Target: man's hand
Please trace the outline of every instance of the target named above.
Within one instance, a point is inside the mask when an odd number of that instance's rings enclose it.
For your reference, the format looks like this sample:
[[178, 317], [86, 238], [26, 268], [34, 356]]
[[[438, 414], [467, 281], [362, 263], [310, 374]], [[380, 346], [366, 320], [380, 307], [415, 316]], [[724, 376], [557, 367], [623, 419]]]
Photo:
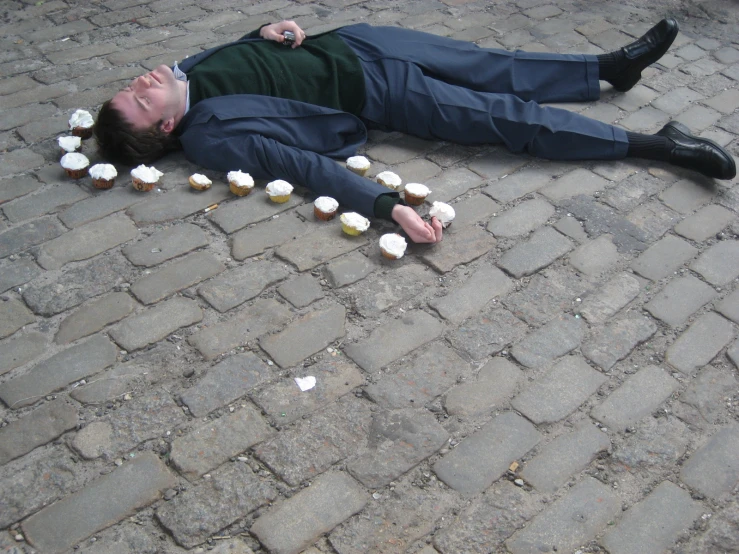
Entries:
[[271, 24], [264, 27], [260, 30], [260, 36], [265, 39], [275, 41], [280, 43], [284, 42], [283, 32], [290, 31], [294, 33], [295, 37], [295, 41], [292, 46], [292, 48], [296, 48], [301, 45], [306, 36], [305, 32], [293, 21], [289, 20], [285, 20], [278, 23]]
[[435, 243], [442, 241], [442, 226], [440, 222], [436, 217], [432, 217], [431, 224], [425, 222], [411, 207], [398, 204], [393, 207], [391, 216], [403, 229], [412, 241], [418, 243]]

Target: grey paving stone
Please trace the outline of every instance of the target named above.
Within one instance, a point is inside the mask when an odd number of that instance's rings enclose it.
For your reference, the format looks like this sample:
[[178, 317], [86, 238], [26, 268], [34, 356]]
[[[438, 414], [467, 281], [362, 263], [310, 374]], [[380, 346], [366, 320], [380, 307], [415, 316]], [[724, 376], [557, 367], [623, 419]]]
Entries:
[[739, 428], [735, 425], [731, 425], [722, 428], [704, 445], [693, 454], [684, 464], [679, 477], [684, 483], [711, 498], [715, 499], [733, 490], [739, 478]]
[[44, 404], [32, 412], [0, 429], [0, 465], [3, 465], [14, 459], [24, 455], [36, 448], [50, 442], [67, 431], [76, 427], [78, 420], [77, 409], [66, 401], [60, 399]]
[[277, 364], [284, 368], [292, 366], [321, 350], [336, 340], [344, 336], [345, 330], [346, 311], [343, 305], [336, 303], [332, 303], [326, 309], [313, 311], [306, 314], [288, 324], [285, 329], [276, 333], [260, 338], [259, 342], [261, 347], [268, 353]]
[[495, 246], [496, 242], [492, 235], [475, 226], [468, 226], [459, 228], [449, 228], [442, 242], [426, 248], [418, 256], [426, 263], [440, 273], [445, 273], [450, 271], [458, 265], [468, 263], [482, 256], [488, 252]]
[[276, 219], [272, 219], [238, 232], [232, 236], [232, 255], [234, 259], [241, 260], [261, 253], [268, 248], [277, 246], [305, 235], [311, 227], [305, 222], [295, 216], [288, 214]]
[[642, 85], [638, 84], [626, 93], [615, 97], [610, 101], [625, 111], [634, 111], [651, 103], [659, 94], [653, 90]]
[[724, 299], [716, 308], [717, 311], [729, 319], [739, 324], [739, 291], [735, 291]]
[[248, 405], [237, 411], [201, 425], [187, 434], [176, 439], [172, 443], [170, 457], [176, 468], [186, 477], [192, 481], [258, 443], [270, 438], [276, 431], [270, 428], [253, 407]]
[[[78, 554], [115, 554], [122, 549], [129, 552], [135, 552], [139, 554], [157, 554], [158, 544], [155, 537], [150, 535], [138, 525], [134, 524], [130, 521], [108, 529], [96, 534], [94, 542], [90, 541], [75, 550]], [[235, 551], [231, 554], [248, 554], [244, 551]]]
[[627, 215], [626, 219], [642, 230], [649, 241], [657, 240], [673, 227], [680, 219], [678, 214], [658, 201], [652, 200], [641, 204], [635, 208], [632, 212]]
[[141, 193], [149, 195], [144, 202], [138, 203], [130, 207], [127, 211], [128, 215], [139, 225], [143, 225], [179, 219], [200, 211], [213, 204], [219, 203], [227, 198], [230, 193], [228, 188], [219, 186], [211, 188], [203, 192], [195, 192], [189, 187], [181, 186], [166, 193], [153, 195], [149, 193]]
[[575, 240], [580, 243], [587, 241], [588, 237], [580, 223], [573, 217], [563, 217], [556, 222], [553, 226], [556, 229], [561, 233]]
[[469, 319], [449, 335], [448, 339], [454, 347], [465, 352], [475, 360], [479, 360], [499, 352], [508, 345], [516, 342], [525, 336], [528, 327], [508, 311], [496, 305], [493, 305], [477, 316]]
[[727, 351], [727, 355], [729, 359], [733, 362], [736, 367], [739, 368], [739, 339], [731, 345]]
[[709, 365], [703, 368], [689, 386], [680, 396], [680, 401], [697, 409], [703, 419], [707, 422], [713, 424], [719, 423], [723, 417], [723, 409], [726, 403], [726, 398], [730, 398], [739, 383], [732, 374]]
[[[507, 203], [515, 199], [540, 189], [546, 185], [552, 178], [551, 172], [540, 168], [525, 168], [512, 175], [507, 175], [492, 183], [482, 189], [483, 193], [502, 203]], [[474, 170], [471, 163], [470, 168]]]
[[715, 297], [717, 293], [713, 288], [691, 275], [674, 279], [648, 303], [643, 307], [655, 317], [674, 327], [681, 325], [696, 311]]
[[303, 308], [324, 297], [325, 295], [319, 283], [313, 276], [307, 274], [295, 278], [282, 284], [277, 289], [280, 295], [297, 308]]
[[267, 365], [251, 352], [247, 352], [229, 357], [210, 368], [203, 378], [194, 386], [182, 393], [181, 398], [182, 402], [187, 405], [191, 413], [197, 417], [201, 417], [220, 407], [232, 402], [263, 382], [269, 379], [270, 371]]
[[631, 468], [647, 469], [668, 467], [680, 460], [687, 450], [689, 433], [686, 425], [676, 417], [655, 419], [646, 417], [642, 420], [627, 440], [614, 449], [613, 459], [619, 463]]
[[659, 194], [659, 198], [668, 206], [679, 213], [686, 214], [690, 213], [710, 202], [715, 196], [716, 192], [699, 185], [692, 180], [684, 179], [676, 183]]
[[128, 217], [122, 214], [116, 214], [103, 219], [86, 224], [47, 242], [41, 247], [37, 259], [38, 263], [45, 269], [58, 269], [70, 262], [88, 259], [135, 238], [138, 234], [138, 230]]
[[631, 264], [631, 268], [640, 275], [654, 281], [664, 278], [691, 259], [698, 253], [697, 249], [684, 240], [668, 235], [651, 246]]
[[[269, 219], [301, 204], [304, 200], [302, 196], [292, 193], [289, 202], [281, 203], [276, 203], [269, 200], [267, 196], [261, 188], [256, 188], [248, 196], [239, 198], [230, 197], [231, 201], [215, 210], [210, 217], [224, 232], [230, 234], [243, 228], [248, 225]], [[280, 217], [288, 218], [292, 216], [288, 214]]]
[[315, 412], [308, 418], [287, 429], [283, 430], [274, 438], [255, 447], [253, 452], [287, 483], [294, 486], [313, 478], [327, 470], [333, 465], [348, 457], [362, 452], [367, 444], [372, 421], [372, 413], [368, 402], [363, 401], [352, 395], [348, 395], [323, 410]]
[[506, 407], [523, 379], [523, 372], [504, 358], [494, 357], [480, 369], [475, 380], [455, 386], [444, 397], [444, 407], [449, 415], [458, 415], [464, 417], [471, 417], [501, 409]]
[[710, 247], [707, 251], [702, 253], [700, 257], [691, 264], [690, 268], [703, 276], [705, 280], [714, 285], [726, 285], [739, 275], [739, 241], [722, 241]]
[[442, 344], [435, 343], [426, 349], [415, 359], [401, 365], [397, 373], [386, 375], [366, 387], [365, 392], [375, 403], [392, 408], [419, 407], [434, 400], [438, 396], [451, 387], [458, 379], [469, 371], [469, 364], [457, 355], [452, 349]]
[[88, 197], [87, 193], [74, 183], [67, 182], [44, 190], [38, 194], [25, 196], [3, 206], [3, 212], [11, 223], [15, 223], [55, 212], [65, 207]]
[[24, 535], [28, 541], [38, 549], [53, 552], [69, 549], [78, 542], [134, 513], [138, 509], [146, 506], [158, 499], [163, 491], [176, 485], [174, 476], [153, 453], [144, 452], [107, 475], [101, 477], [77, 492], [45, 508], [24, 521], [22, 527]]
[[723, 229], [730, 223], [735, 220], [736, 216], [724, 208], [715, 204], [711, 204], [700, 209], [699, 211], [683, 220], [675, 226], [674, 231], [678, 234], [696, 242], [702, 242], [714, 236]]
[[526, 234], [546, 223], [550, 217], [554, 214], [554, 207], [543, 199], [535, 199], [522, 202], [514, 207], [495, 216], [488, 222], [487, 229], [492, 234], [497, 237], [514, 237]]
[[[110, 291], [116, 286], [129, 280], [132, 274], [132, 268], [119, 253], [106, 256], [100, 256], [66, 271], [53, 280], [39, 280], [24, 287], [23, 294], [24, 300], [35, 313], [45, 316], [51, 316], [78, 305], [88, 299]], [[78, 283], [85, 283], [85, 287], [80, 287]]]
[[489, 218], [500, 209], [500, 205], [483, 194], [475, 194], [459, 201], [453, 204], [456, 214], [454, 222], [454, 227], [461, 227], [473, 224]]
[[578, 169], [566, 174], [540, 190], [542, 194], [556, 202], [579, 195], [591, 195], [597, 191], [605, 190], [608, 185], [608, 181], [588, 170], [584, 169]]
[[512, 412], [506, 412], [496, 417], [464, 440], [440, 460], [434, 464], [433, 469], [437, 476], [447, 484], [465, 496], [469, 496], [483, 491], [506, 472], [511, 462], [521, 457], [540, 441], [541, 436], [529, 422]]
[[314, 542], [320, 535], [330, 531], [339, 524], [364, 508], [369, 500], [367, 493], [353, 480], [344, 473], [332, 472], [319, 478], [309, 487], [260, 516], [255, 522], [250, 531], [274, 554], [297, 554]]
[[414, 310], [405, 314], [401, 318], [389, 321], [374, 330], [367, 338], [345, 346], [345, 353], [361, 367], [367, 371], [376, 371], [384, 366], [439, 336], [443, 330], [442, 324], [435, 318], [420, 310]]
[[449, 434], [437, 421], [433, 414], [425, 410], [409, 408], [375, 413], [370, 431], [372, 437], [369, 450], [350, 461], [346, 469], [358, 480], [368, 488], [381, 488], [408, 471], [443, 447], [448, 442]]
[[252, 304], [242, 308], [230, 319], [217, 323], [193, 333], [187, 341], [207, 359], [211, 359], [236, 347], [240, 346], [269, 332], [277, 330], [290, 320], [292, 315], [288, 308], [272, 299], [258, 299]]
[[37, 265], [30, 259], [25, 257], [21, 257], [14, 260], [6, 259], [0, 261], [0, 294], [10, 289], [22, 285], [38, 276], [41, 272]]
[[284, 279], [290, 274], [285, 264], [263, 260], [256, 260], [251, 262], [247, 262], [233, 269], [227, 271], [198, 288], [198, 293], [220, 312], [225, 312], [259, 295], [263, 290]]
[[21, 252], [31, 247], [55, 238], [65, 232], [64, 228], [55, 216], [48, 216], [12, 228], [0, 233], [0, 258], [4, 258], [8, 255]]
[[506, 252], [501, 258], [498, 264], [502, 269], [517, 279], [534, 273], [544, 268], [552, 263], [558, 258], [570, 251], [573, 247], [572, 243], [565, 237], [553, 229], [547, 226], [539, 229], [534, 232], [530, 239], [523, 243], [518, 244]]
[[0, 301], [0, 338], [8, 337], [26, 325], [34, 322], [36, 318], [26, 307], [22, 302], [14, 299], [7, 299]]
[[275, 250], [277, 256], [295, 265], [299, 271], [309, 270], [321, 264], [366, 245], [369, 240], [364, 236], [350, 236], [342, 232], [340, 226], [330, 225], [332, 226], [322, 226], [315, 231], [303, 234], [294, 240], [284, 243]]
[[156, 342], [180, 328], [188, 326], [201, 321], [203, 316], [201, 309], [195, 301], [180, 297], [175, 297], [127, 318], [110, 330], [110, 336], [125, 349], [129, 351], [135, 350]]
[[674, 115], [682, 111], [694, 102], [703, 99], [703, 95], [687, 87], [677, 87], [652, 101], [651, 104], [658, 109], [669, 114]]
[[565, 315], [553, 319], [542, 327], [530, 333], [511, 349], [511, 355], [521, 364], [530, 368], [538, 368], [547, 367], [557, 358], [566, 354], [579, 346], [585, 334], [587, 327], [583, 320], [569, 315]]
[[251, 393], [252, 399], [274, 420], [286, 424], [296, 420], [329, 404], [365, 383], [364, 377], [359, 369], [352, 363], [337, 355], [333, 357], [328, 357], [304, 369], [295, 377], [305, 377], [309, 375], [315, 377], [317, 385], [308, 391], [301, 391], [293, 378], [282, 380], [255, 393]]
[[647, 132], [653, 129], [656, 129], [669, 120], [669, 115], [651, 106], [647, 106], [633, 113], [620, 121], [620, 125], [631, 131], [642, 132]]
[[[0, 118], [0, 130], [9, 130], [26, 124], [30, 122], [41, 120], [53, 115], [57, 112], [56, 107], [51, 104], [42, 104], [38, 103], [11, 110], [6, 110]], [[29, 149], [19, 149], [11, 152], [0, 157], [4, 167], [10, 170], [7, 174], [12, 174], [41, 166], [44, 162], [42, 157], [34, 153]], [[7, 69], [7, 65], [3, 64], [3, 69]], [[32, 162], [36, 158], [36, 163]]]
[[326, 267], [326, 272], [328, 279], [332, 286], [338, 288], [357, 282], [373, 272], [378, 267], [375, 262], [359, 252], [352, 252], [334, 261], [329, 262]]
[[645, 317], [632, 317], [613, 322], [601, 329], [594, 332], [582, 347], [582, 353], [591, 361], [607, 371], [617, 362], [627, 356], [635, 347], [649, 339], [657, 330], [657, 326], [649, 319]]
[[224, 271], [226, 266], [210, 252], [204, 251], [190, 254], [163, 267], [141, 278], [131, 286], [130, 290], [143, 304], [151, 304], [168, 297], [179, 291], [199, 283]]
[[720, 93], [708, 100], [704, 100], [703, 103], [720, 112], [725, 115], [729, 115], [733, 113], [739, 105], [739, 91], [735, 89], [729, 89]]
[[430, 150], [432, 146], [431, 142], [411, 136], [403, 136], [397, 139], [370, 147], [367, 151], [367, 156], [374, 160], [390, 165], [398, 164], [412, 159]]
[[647, 366], [631, 376], [601, 404], [594, 409], [590, 415], [608, 427], [622, 430], [637, 422], [657, 409], [678, 387], [679, 383], [675, 380], [664, 370], [655, 366]]
[[99, 335], [93, 338], [64, 350], [37, 364], [27, 372], [0, 385], [0, 397], [9, 407], [16, 409], [33, 404], [40, 398], [73, 382], [94, 374], [114, 363], [117, 353], [115, 346], [104, 336]]
[[[651, 174], [656, 171], [652, 168], [647, 171], [643, 171], [622, 177], [617, 186], [614, 186], [609, 189], [600, 197], [601, 201], [615, 208], [622, 213], [627, 213], [657, 194], [664, 188], [664, 181], [672, 178], [671, 174], [665, 171], [656, 175]], [[619, 177], [621, 173], [616, 172], [616, 176]]]
[[[126, 393], [139, 392], [155, 382], [160, 371], [161, 366], [141, 355], [132, 362], [117, 364], [110, 369], [99, 374], [89, 382], [74, 388], [70, 393], [71, 397], [84, 404], [101, 404], [107, 401], [124, 397]], [[150, 352], [156, 352], [155, 348]]]
[[513, 283], [504, 273], [494, 266], [483, 266], [459, 286], [457, 286], [446, 296], [433, 300], [428, 304], [434, 309], [445, 319], [454, 323], [460, 323], [477, 312], [496, 297], [504, 297], [513, 287]]
[[553, 493], [566, 483], [571, 476], [581, 471], [590, 464], [597, 454], [610, 448], [610, 441], [607, 435], [589, 422], [584, 422], [571, 432], [559, 436], [543, 447], [533, 459], [527, 462], [520, 474], [522, 478], [543, 493]]
[[359, 283], [346, 289], [346, 293], [352, 300], [353, 307], [365, 317], [373, 317], [401, 302], [417, 297], [434, 284], [438, 278], [433, 271], [421, 264], [407, 264], [394, 271], [392, 280], [388, 282], [387, 276], [383, 273], [378, 273], [371, 276]]
[[733, 340], [735, 332], [731, 323], [713, 312], [709, 312], [698, 318], [667, 350], [665, 354], [665, 360], [672, 366], [684, 373], [688, 374], [708, 363], [727, 345]]
[[721, 114], [713, 109], [699, 105], [695, 105], [684, 112], [675, 117], [676, 120], [688, 126], [694, 132], [699, 132], [704, 130], [716, 123], [721, 118]]
[[1, 375], [34, 359], [44, 352], [47, 347], [47, 339], [43, 334], [32, 331], [27, 333], [21, 334], [0, 342], [0, 375]]
[[199, 226], [187, 223], [172, 226], [151, 236], [124, 247], [122, 251], [131, 263], [137, 266], [151, 267], [165, 261], [209, 244], [207, 234]]
[[590, 323], [604, 323], [639, 295], [641, 284], [638, 279], [626, 272], [618, 274], [603, 286], [598, 289], [597, 293], [590, 295], [584, 299], [579, 310], [580, 314]]
[[571, 489], [567, 495], [559, 499], [534, 518], [527, 527], [517, 532], [506, 541], [506, 545], [512, 554], [532, 554], [556, 548], [557, 551], [573, 551], [593, 538], [620, 512], [620, 501], [614, 492], [593, 478], [587, 477]]
[[119, 321], [131, 313], [137, 304], [128, 294], [121, 292], [115, 292], [108, 295], [95, 299], [81, 307], [61, 322], [59, 329], [54, 339], [57, 344], [65, 344], [100, 331], [109, 324]]
[[[8, 178], [0, 180], [0, 204], [1, 204], [30, 193], [38, 189], [42, 184], [38, 180], [31, 176], [18, 176], [20, 177]], [[33, 86], [36, 86], [35, 81]]]
[[432, 203], [435, 201], [448, 202], [455, 198], [480, 185], [482, 181], [479, 175], [465, 168], [456, 168], [444, 171], [440, 175], [425, 182], [431, 191], [427, 201]]
[[595, 239], [584, 244], [575, 249], [569, 257], [569, 261], [572, 266], [580, 272], [588, 276], [597, 277], [607, 272], [615, 265], [619, 262], [620, 258], [617, 247], [612, 240], [613, 237], [609, 235], [601, 235]]
[[60, 213], [59, 218], [68, 227], [75, 228], [95, 220], [100, 219], [119, 211], [124, 210], [135, 204], [147, 201], [147, 197], [129, 186], [117, 186], [113, 189], [76, 203]]

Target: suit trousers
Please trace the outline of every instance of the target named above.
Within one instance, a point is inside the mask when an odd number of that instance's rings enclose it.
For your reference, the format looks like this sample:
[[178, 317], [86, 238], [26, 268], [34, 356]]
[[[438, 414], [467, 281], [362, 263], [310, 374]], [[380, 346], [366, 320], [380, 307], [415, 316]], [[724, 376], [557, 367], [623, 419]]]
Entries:
[[361, 116], [370, 128], [401, 131], [424, 139], [443, 140], [468, 145], [503, 144], [512, 151], [555, 160], [620, 159], [626, 157], [628, 142], [624, 130], [563, 109], [540, 105], [543, 103], [590, 101], [599, 99], [598, 63], [595, 56], [534, 53], [481, 48], [474, 44], [397, 27], [372, 27], [365, 23], [341, 28], [337, 32], [358, 57], [365, 75], [366, 101]]

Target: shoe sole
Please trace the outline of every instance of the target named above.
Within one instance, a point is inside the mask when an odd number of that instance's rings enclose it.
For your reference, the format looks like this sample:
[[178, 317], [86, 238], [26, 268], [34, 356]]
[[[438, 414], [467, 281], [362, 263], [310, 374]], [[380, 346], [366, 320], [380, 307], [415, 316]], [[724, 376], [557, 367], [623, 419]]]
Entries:
[[733, 179], [736, 175], [736, 165], [733, 156], [724, 148], [712, 140], [701, 137], [698, 137], [692, 134], [686, 126], [678, 122], [670, 122], [664, 126], [669, 127], [674, 129], [685, 136], [711, 145], [714, 147], [725, 156], [726, 156], [730, 163], [732, 177], [723, 178], [718, 176], [719, 179]]

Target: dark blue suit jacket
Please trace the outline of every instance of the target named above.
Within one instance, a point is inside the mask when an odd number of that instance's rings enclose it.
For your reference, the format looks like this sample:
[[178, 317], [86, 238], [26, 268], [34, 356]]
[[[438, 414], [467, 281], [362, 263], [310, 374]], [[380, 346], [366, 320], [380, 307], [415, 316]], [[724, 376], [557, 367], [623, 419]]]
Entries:
[[[308, 188], [318, 196], [330, 196], [346, 207], [372, 217], [375, 199], [381, 194], [397, 194], [374, 182], [358, 176], [329, 158], [345, 158], [355, 154], [358, 147], [366, 141], [367, 129], [361, 120], [352, 114], [296, 101], [257, 95], [244, 94], [210, 98], [197, 103], [186, 114], [176, 129], [187, 158], [194, 163], [210, 169], [222, 171], [241, 170], [258, 179], [281, 179]], [[178, 67], [185, 72], [223, 47], [242, 42], [261, 40], [246, 38], [210, 49], [182, 61]]]

